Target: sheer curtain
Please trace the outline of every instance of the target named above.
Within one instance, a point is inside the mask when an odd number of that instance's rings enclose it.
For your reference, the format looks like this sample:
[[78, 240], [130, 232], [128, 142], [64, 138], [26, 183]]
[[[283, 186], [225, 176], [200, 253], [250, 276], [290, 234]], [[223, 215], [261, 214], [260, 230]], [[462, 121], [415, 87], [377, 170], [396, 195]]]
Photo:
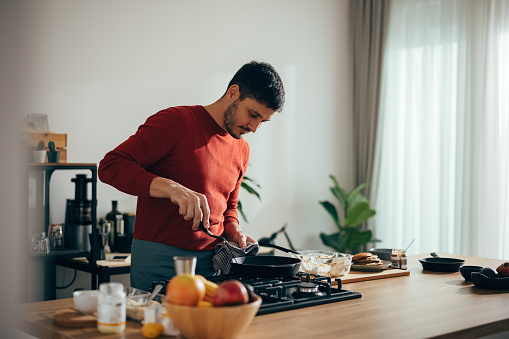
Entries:
[[376, 223], [376, 237], [384, 242], [379, 245], [403, 247], [415, 238], [411, 253], [437, 251], [509, 259], [509, 253], [509, 0], [418, 0], [414, 1], [392, 0], [391, 5], [382, 87], [382, 94], [373, 193], [377, 212]]

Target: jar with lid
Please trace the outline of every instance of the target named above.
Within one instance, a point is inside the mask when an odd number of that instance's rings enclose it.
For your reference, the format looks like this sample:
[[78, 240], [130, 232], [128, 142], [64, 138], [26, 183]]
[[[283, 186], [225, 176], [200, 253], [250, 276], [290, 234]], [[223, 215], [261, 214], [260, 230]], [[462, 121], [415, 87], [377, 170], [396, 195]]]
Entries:
[[104, 333], [120, 333], [124, 331], [126, 326], [126, 295], [124, 291], [124, 287], [122, 283], [104, 283], [100, 285], [100, 293], [97, 300], [97, 327], [99, 332]]
[[400, 251], [395, 249], [392, 250], [391, 259], [391, 267], [394, 268], [398, 268], [399, 270], [401, 262], [400, 261]]
[[401, 251], [401, 259], [400, 268], [404, 270], [408, 269], [407, 268], [407, 262], [408, 260], [407, 255], [405, 250]]

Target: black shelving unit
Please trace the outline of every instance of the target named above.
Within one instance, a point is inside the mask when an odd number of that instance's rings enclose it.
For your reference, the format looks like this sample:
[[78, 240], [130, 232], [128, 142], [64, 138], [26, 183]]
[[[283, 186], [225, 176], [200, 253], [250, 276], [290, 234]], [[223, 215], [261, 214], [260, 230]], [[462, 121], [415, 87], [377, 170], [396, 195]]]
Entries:
[[[44, 255], [29, 255], [29, 260], [34, 261], [40, 261], [44, 262], [44, 281], [45, 285], [44, 294], [44, 300], [54, 300], [56, 297], [55, 277], [56, 279], [56, 265], [70, 259], [80, 257], [87, 257], [89, 262], [85, 271], [91, 273], [91, 289], [97, 289], [97, 279], [98, 271], [96, 263], [99, 256], [99, 250], [94, 242], [91, 243], [91, 252], [71, 249], [55, 250], [49, 252], [51, 253]], [[44, 221], [45, 231], [48, 231], [50, 216], [50, 182], [53, 172], [59, 170], [89, 170], [92, 174], [92, 205], [91, 209], [92, 229], [92, 239], [97, 239], [97, 165], [92, 163], [45, 163], [43, 164], [26, 164], [26, 175], [28, 183], [29, 171], [44, 171], [44, 203], [45, 207], [44, 216]], [[63, 266], [84, 270], [82, 267], [74, 267], [66, 264]]]

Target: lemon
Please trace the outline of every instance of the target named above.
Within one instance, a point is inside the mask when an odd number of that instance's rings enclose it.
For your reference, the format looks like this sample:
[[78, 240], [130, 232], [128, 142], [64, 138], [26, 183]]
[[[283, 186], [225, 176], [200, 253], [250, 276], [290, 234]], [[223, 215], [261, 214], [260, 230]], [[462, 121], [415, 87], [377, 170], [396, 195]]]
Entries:
[[142, 335], [146, 338], [156, 338], [160, 336], [162, 334], [164, 330], [164, 326], [161, 324], [151, 323], [147, 323], [142, 326]]

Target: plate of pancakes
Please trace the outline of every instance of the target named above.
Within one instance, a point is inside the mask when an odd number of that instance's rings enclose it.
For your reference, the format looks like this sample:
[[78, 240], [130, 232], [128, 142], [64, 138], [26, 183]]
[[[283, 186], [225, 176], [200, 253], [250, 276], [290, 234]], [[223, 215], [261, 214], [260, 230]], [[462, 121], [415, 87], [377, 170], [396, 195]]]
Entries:
[[355, 254], [352, 258], [352, 264], [351, 269], [361, 271], [379, 271], [387, 269], [391, 266], [391, 263], [392, 262], [380, 259], [377, 255], [369, 252], [362, 252]]

